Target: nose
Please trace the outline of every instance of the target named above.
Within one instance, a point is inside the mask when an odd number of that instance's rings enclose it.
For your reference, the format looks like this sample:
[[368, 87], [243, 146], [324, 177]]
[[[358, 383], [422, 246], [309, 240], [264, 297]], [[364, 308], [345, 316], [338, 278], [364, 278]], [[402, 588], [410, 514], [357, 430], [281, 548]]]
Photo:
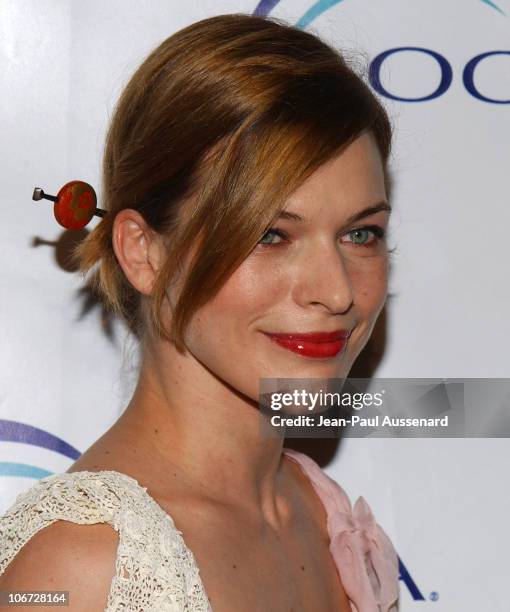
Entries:
[[354, 294], [348, 268], [339, 250], [334, 246], [328, 245], [307, 254], [298, 262], [297, 281], [294, 288], [294, 300], [301, 306], [306, 308], [310, 305], [321, 306], [334, 314], [344, 314], [349, 311], [353, 303]]

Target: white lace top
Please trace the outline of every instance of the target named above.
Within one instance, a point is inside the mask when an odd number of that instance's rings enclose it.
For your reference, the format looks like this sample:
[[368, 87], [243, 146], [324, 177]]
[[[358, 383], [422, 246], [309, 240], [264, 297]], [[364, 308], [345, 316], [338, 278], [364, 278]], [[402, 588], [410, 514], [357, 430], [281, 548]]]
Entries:
[[[111, 470], [83, 471], [56, 474], [43, 478], [17, 497], [14, 503], [0, 519], [0, 575], [24, 544], [39, 530], [60, 519], [82, 524], [108, 523], [120, 534], [114, 572], [105, 612], [124, 610], [135, 612], [213, 612], [194, 557], [172, 519], [133, 477]], [[354, 612], [392, 612], [397, 609], [398, 585], [397, 556], [387, 536], [375, 522], [366, 503], [360, 497], [353, 512], [343, 490], [308, 456], [290, 449], [283, 450], [298, 462], [309, 476], [327, 511], [331, 543], [330, 548]], [[367, 552], [371, 559], [371, 563], [366, 562]]]

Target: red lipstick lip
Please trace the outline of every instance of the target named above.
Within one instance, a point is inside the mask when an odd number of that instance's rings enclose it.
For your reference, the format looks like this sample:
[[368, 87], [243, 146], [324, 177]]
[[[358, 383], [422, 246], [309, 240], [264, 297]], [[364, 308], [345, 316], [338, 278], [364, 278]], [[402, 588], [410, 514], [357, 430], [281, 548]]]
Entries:
[[334, 332], [284, 333], [279, 333], [263, 332], [269, 339], [284, 348], [298, 354], [306, 357], [321, 358], [331, 358], [336, 356], [347, 346], [347, 340], [350, 335], [350, 331], [344, 330], [338, 330]]
[[330, 342], [334, 342], [348, 339], [351, 333], [349, 330], [337, 330], [332, 332], [322, 332], [318, 331], [310, 332], [298, 332], [284, 333], [262, 332], [273, 338], [284, 340], [302, 340], [315, 343]]

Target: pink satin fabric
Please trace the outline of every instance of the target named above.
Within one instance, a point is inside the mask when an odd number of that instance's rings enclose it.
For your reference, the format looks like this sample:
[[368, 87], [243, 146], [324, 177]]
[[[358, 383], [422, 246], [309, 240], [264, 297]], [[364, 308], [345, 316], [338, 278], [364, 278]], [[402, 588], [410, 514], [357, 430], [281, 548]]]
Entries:
[[289, 448], [283, 448], [283, 452], [299, 464], [303, 472], [308, 476], [326, 511], [328, 532], [330, 536], [330, 549], [347, 596], [351, 601], [352, 612], [394, 612], [398, 611], [399, 583], [398, 557], [391, 541], [381, 527], [377, 524], [369, 506], [361, 495], [352, 507], [348, 496], [336, 481], [329, 477], [312, 458], [305, 454]]

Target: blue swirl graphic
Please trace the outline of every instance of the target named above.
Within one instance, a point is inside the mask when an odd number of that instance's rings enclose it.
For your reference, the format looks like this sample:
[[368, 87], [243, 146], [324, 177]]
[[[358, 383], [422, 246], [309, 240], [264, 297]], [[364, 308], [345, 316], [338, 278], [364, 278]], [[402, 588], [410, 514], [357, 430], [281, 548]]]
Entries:
[[303, 28], [307, 27], [310, 23], [322, 14], [344, 0], [319, 0], [311, 6], [301, 18], [294, 24], [298, 27]]
[[[344, 0], [318, 0], [313, 4], [299, 20], [295, 24], [297, 27], [304, 28], [310, 24], [314, 20], [322, 14]], [[280, 0], [260, 0], [253, 12], [254, 15], [266, 16], [279, 4]], [[506, 15], [504, 11], [491, 0], [479, 0], [484, 4], [499, 12], [501, 15]]]
[[[60, 438], [49, 432], [34, 426], [24, 423], [4, 419], [0, 419], [0, 441], [24, 443], [54, 451], [76, 461], [81, 455], [80, 451]], [[12, 462], [0, 462], [0, 476], [20, 476], [38, 479], [53, 473], [41, 468], [27, 464]]]
[[25, 477], [32, 478], [36, 480], [52, 475], [54, 473], [39, 467], [27, 464], [11, 462], [0, 462], [0, 476]]
[[504, 11], [500, 8], [493, 2], [490, 0], [481, 0], [482, 2], [496, 10], [502, 14], [505, 15]]

